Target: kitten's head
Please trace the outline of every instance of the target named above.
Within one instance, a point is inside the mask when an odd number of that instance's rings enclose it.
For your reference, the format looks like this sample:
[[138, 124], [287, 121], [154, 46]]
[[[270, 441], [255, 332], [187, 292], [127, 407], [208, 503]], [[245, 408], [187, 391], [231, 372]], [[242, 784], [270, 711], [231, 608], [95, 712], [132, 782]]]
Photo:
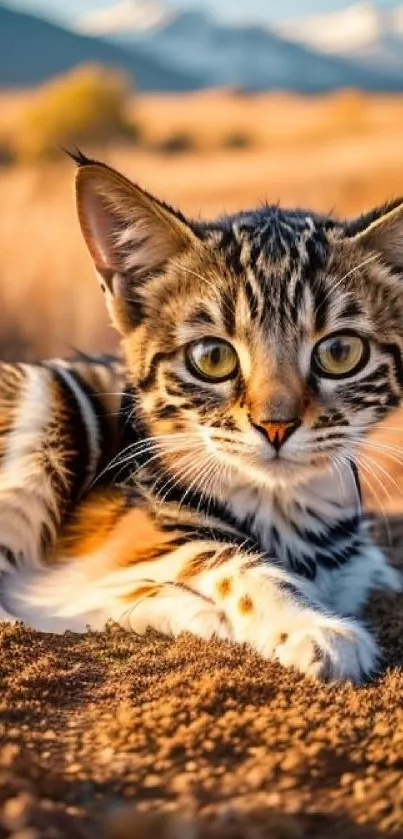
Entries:
[[305, 211], [284, 211], [275, 206], [242, 213], [207, 224], [191, 222], [108, 167], [80, 157], [77, 179], [78, 209], [82, 230], [100, 278], [115, 325], [122, 334], [128, 370], [136, 391], [140, 415], [155, 446], [148, 451], [161, 454], [180, 481], [208, 491], [224, 492], [235, 482], [270, 486], [307, 480], [313, 472], [354, 455], [355, 446], [372, 426], [400, 402], [403, 384], [403, 202], [396, 202], [346, 225]]

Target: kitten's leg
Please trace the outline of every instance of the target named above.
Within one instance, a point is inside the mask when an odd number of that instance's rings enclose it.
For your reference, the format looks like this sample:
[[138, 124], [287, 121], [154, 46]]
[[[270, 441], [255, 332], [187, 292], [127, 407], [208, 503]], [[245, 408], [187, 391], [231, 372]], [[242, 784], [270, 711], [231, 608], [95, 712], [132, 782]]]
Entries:
[[[24, 566], [39, 567], [44, 556], [54, 543], [64, 514], [74, 503], [86, 485], [95, 475], [103, 454], [104, 434], [103, 405], [95, 391], [91, 397], [91, 387], [99, 386], [102, 394], [102, 375], [96, 364], [90, 362], [73, 364], [57, 362], [53, 364], [0, 364], [0, 604], [4, 572], [13, 572]], [[4, 605], [0, 612], [0, 620], [8, 618]], [[85, 377], [83, 367], [87, 368]]]
[[231, 638], [231, 630], [224, 611], [220, 610], [214, 602], [187, 588], [174, 583], [156, 584], [149, 581], [140, 582], [128, 596], [126, 609], [122, 612], [121, 604], [117, 605], [114, 616], [115, 620], [124, 628], [142, 634], [151, 627], [165, 634], [176, 636], [183, 632], [189, 632], [206, 640], [215, 637], [227, 640]]
[[[57, 568], [51, 568], [37, 572], [26, 572], [6, 580], [4, 589], [5, 601], [19, 620], [26, 622], [33, 628], [43, 632], [62, 633], [67, 630], [80, 633], [90, 630], [101, 631], [113, 620], [125, 629], [141, 635], [150, 627], [167, 635], [177, 636], [182, 632], [189, 632], [207, 640], [214, 636], [223, 639], [231, 639], [231, 631], [224, 611], [209, 599], [183, 586], [168, 582], [160, 582], [139, 576], [140, 570], [129, 578], [120, 571], [98, 578], [73, 564]], [[169, 558], [164, 556], [159, 564], [162, 573], [169, 575]], [[102, 563], [104, 557], [101, 553], [91, 558]]]
[[183, 533], [161, 523], [139, 498], [139, 508], [133, 508], [133, 489], [127, 494], [123, 488], [95, 490], [80, 504], [44, 567], [40, 569], [23, 569], [3, 581], [3, 604], [16, 616], [38, 630], [51, 632], [102, 630], [111, 619], [126, 628], [142, 634], [148, 626], [174, 636], [186, 630], [206, 639], [214, 635], [224, 638], [231, 637], [225, 614], [211, 599], [196, 592], [180, 580], [180, 572], [196, 555], [201, 562], [204, 547], [211, 548], [211, 542], [199, 542], [196, 550], [191, 542], [183, 543]]
[[[212, 543], [193, 543], [162, 558], [159, 575], [171, 574], [176, 583], [198, 593], [215, 605], [216, 612], [226, 617], [228, 636], [234, 641], [248, 644], [264, 657], [278, 659], [284, 666], [293, 666], [303, 673], [320, 679], [359, 682], [375, 670], [379, 655], [376, 643], [364, 627], [354, 619], [342, 618], [327, 611], [317, 598], [315, 586], [310, 582], [272, 566], [260, 558], [242, 553], [237, 546]], [[209, 623], [203, 624], [204, 618], [202, 611], [198, 611], [198, 624], [188, 619], [185, 613], [174, 617], [170, 611], [174, 601], [156, 591], [153, 605], [144, 601], [137, 612], [138, 588], [126, 597], [126, 614], [130, 615], [129, 626], [136, 631], [144, 625], [152, 625], [158, 613], [158, 627], [175, 634], [185, 629], [203, 637], [210, 637]], [[122, 622], [118, 603], [114, 618]]]
[[215, 601], [225, 613], [232, 629], [232, 636], [235, 641], [247, 643], [265, 657], [278, 659], [284, 666], [293, 666], [305, 674], [322, 679], [359, 682], [376, 669], [379, 653], [376, 643], [366, 629], [354, 619], [342, 618], [328, 612], [317, 598], [317, 592], [313, 583], [272, 566], [258, 557], [243, 554], [234, 548], [232, 557], [226, 556], [226, 548], [216, 557], [216, 567], [203, 570], [194, 576], [190, 566], [188, 576], [185, 568], [182, 572], [182, 578], [187, 579], [189, 585]]
[[37, 628], [55, 631], [71, 630], [84, 631], [87, 625], [101, 630], [110, 618], [137, 632], [142, 632], [148, 626], [176, 635], [182, 631], [192, 632], [202, 637], [209, 637], [214, 634], [248, 644], [265, 657], [277, 659], [287, 666], [293, 665], [302, 672], [323, 679], [359, 681], [375, 669], [378, 648], [365, 628], [352, 619], [335, 617], [319, 602], [314, 584], [271, 565], [260, 556], [243, 552], [238, 546], [207, 539], [184, 540], [181, 527], [176, 533], [172, 521], [163, 520], [139, 498], [139, 508], [130, 508], [134, 498], [116, 490], [114, 494], [94, 493], [78, 510], [75, 524], [58, 547], [59, 553], [54, 566], [41, 574], [21, 575], [7, 591], [5, 603], [11, 611]]

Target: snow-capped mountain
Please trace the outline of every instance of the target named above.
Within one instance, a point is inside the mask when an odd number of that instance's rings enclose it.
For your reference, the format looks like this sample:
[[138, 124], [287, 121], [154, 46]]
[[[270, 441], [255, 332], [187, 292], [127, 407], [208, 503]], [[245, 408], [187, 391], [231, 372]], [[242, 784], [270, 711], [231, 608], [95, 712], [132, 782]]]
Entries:
[[127, 0], [97, 13], [97, 18], [92, 14], [91, 23], [92, 29], [126, 50], [141, 50], [151, 57], [157, 57], [169, 66], [199, 78], [203, 86], [229, 86], [255, 90], [273, 89], [294, 90], [302, 92], [319, 92], [345, 87], [355, 87], [370, 90], [390, 90], [403, 89], [403, 77], [397, 79], [395, 69], [385, 71], [380, 67], [363, 66], [348, 56], [323, 52], [310, 45], [298, 42], [259, 25], [233, 25], [221, 23], [201, 8], [179, 10], [170, 4], [168, 17], [162, 0]]
[[[335, 12], [325, 13], [307, 17], [301, 20], [293, 21], [278, 26], [277, 31], [279, 35], [323, 52], [334, 54], [354, 54], [372, 49], [389, 38], [403, 38], [403, 4], [389, 7], [381, 7], [371, 2], [360, 2]], [[403, 58], [403, 39], [402, 41], [402, 60]]]
[[344, 56], [357, 65], [372, 71], [395, 74], [396, 84], [403, 83], [403, 4], [382, 7], [370, 2], [360, 2], [337, 12], [312, 16], [301, 21], [287, 23], [278, 28], [278, 34], [308, 48], [333, 56]]

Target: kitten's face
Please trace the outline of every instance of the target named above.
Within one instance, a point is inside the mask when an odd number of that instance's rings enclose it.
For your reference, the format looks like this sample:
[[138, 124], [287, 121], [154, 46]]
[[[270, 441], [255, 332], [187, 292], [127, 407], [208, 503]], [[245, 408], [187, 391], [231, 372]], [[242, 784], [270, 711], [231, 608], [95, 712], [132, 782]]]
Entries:
[[[147, 313], [141, 326], [125, 339], [129, 365], [139, 390], [139, 399], [151, 435], [161, 436], [163, 450], [170, 452], [172, 464], [188, 478], [195, 476], [198, 468], [210, 483], [234, 481], [233, 477], [262, 484], [305, 480], [317, 467], [326, 467], [332, 459], [342, 466], [343, 458], [352, 457], [357, 442], [400, 398], [400, 342], [396, 329], [403, 320], [402, 304], [392, 306], [393, 291], [383, 277], [379, 284], [378, 266], [361, 265], [369, 255], [357, 250], [351, 264], [341, 248], [330, 249], [320, 268], [301, 263], [300, 251], [293, 265], [290, 260], [276, 260], [259, 250], [260, 270], [250, 264], [236, 273], [225, 253], [218, 253], [216, 244], [199, 258], [178, 259], [165, 275], [144, 288], [140, 295]], [[396, 309], [395, 329], [391, 310]]]
[[[102, 267], [102, 274], [110, 282], [109, 270], [114, 270], [112, 308], [124, 335], [124, 348], [148, 435], [156, 442], [149, 452], [161, 454], [180, 483], [224, 495], [235, 484], [275, 485], [299, 483], [333, 462], [340, 471], [366, 432], [400, 401], [402, 379], [403, 311], [402, 280], [386, 267], [384, 256], [364, 237], [378, 225], [364, 225], [363, 235], [304, 213], [286, 213], [274, 208], [225, 219], [221, 224], [189, 227], [159, 204], [156, 209], [178, 223], [171, 249], [161, 237], [161, 228], [153, 232], [149, 214], [140, 224], [135, 211], [123, 226], [123, 216], [118, 214], [119, 229], [113, 242], [115, 265]], [[161, 258], [144, 270], [143, 261], [154, 261], [162, 241], [164, 246]]]

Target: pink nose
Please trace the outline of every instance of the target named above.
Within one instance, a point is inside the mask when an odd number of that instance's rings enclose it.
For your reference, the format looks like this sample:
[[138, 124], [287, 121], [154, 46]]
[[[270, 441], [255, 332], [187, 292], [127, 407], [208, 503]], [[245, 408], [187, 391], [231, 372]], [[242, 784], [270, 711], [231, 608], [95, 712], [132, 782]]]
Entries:
[[259, 426], [263, 429], [271, 444], [278, 450], [290, 436], [298, 427], [300, 423], [297, 420], [287, 421], [288, 422], [278, 421], [261, 422]]

